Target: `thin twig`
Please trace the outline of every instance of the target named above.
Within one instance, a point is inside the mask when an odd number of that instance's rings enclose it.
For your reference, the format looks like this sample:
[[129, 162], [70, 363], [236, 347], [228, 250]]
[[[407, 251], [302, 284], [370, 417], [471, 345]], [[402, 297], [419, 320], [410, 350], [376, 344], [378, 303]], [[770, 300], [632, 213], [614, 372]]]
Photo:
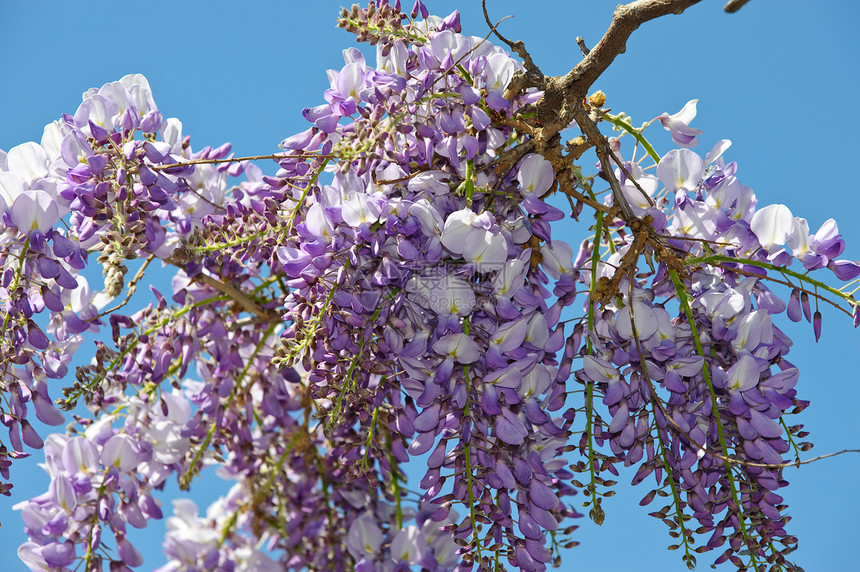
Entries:
[[163, 165], [146, 166], [151, 170], [158, 171], [185, 166], [203, 164], [215, 164], [230, 163], [271, 159], [277, 160], [284, 159], [309, 159], [316, 158], [321, 159], [330, 158], [334, 157], [330, 155], [312, 154], [288, 155], [289, 154], [278, 153], [278, 154], [251, 156], [221, 159], [197, 159]]
[[685, 431], [678, 424], [668, 413], [663, 406], [662, 402], [659, 398], [655, 401], [660, 407], [665, 418], [689, 443], [692, 447], [697, 449], [703, 453], [729, 463], [742, 466], [776, 469], [791, 467], [797, 467], [824, 459], [847, 453], [860, 453], [860, 449], [846, 449], [836, 452], [822, 455], [804, 460], [798, 459], [794, 461], [782, 463], [760, 463], [722, 454], [714, 451], [705, 446], [698, 443]]
[[608, 214], [612, 212], [611, 208], [591, 199], [572, 188], [566, 188], [559, 184], [559, 191], [585, 204], [598, 211]]
[[[774, 282], [793, 289], [799, 288], [786, 280], [782, 280], [769, 275], [763, 275], [747, 271], [740, 268], [730, 267], [716, 262], [706, 264], [726, 271], [770, 281]], [[836, 302], [814, 291], [807, 290], [803, 288], [800, 289], [804, 291], [816, 298], [833, 306], [838, 310], [843, 312], [849, 316], [853, 316], [852, 312], [842, 307]]]
[[572, 114], [583, 134], [595, 145], [595, 150], [612, 189], [614, 204], [618, 206], [624, 216], [625, 221], [629, 224], [637, 218], [623, 195], [620, 184], [614, 173], [613, 167], [610, 161], [610, 155], [614, 158], [616, 163], [620, 164], [611, 149], [605, 137], [589, 117], [580, 100], [573, 103]]
[[638, 0], [619, 6], [614, 11], [612, 22], [603, 36], [581, 61], [565, 75], [560, 77], [547, 78], [546, 87], [543, 98], [536, 103], [536, 116], [545, 126], [545, 140], [549, 140], [553, 134], [567, 127], [570, 119], [563, 114], [559, 114], [559, 110], [568, 109], [584, 98], [593, 84], [611, 64], [617, 56], [626, 50], [626, 43], [631, 34], [645, 22], [670, 14], [678, 14], [702, 0]]
[[746, 4], [750, 0], [730, 0], [724, 7], [724, 11], [728, 13], [732, 13], [736, 12]]
[[493, 25], [489, 17], [486, 5], [486, 0], [482, 0], [482, 7], [485, 20], [494, 35], [511, 48], [511, 50], [518, 54], [523, 61], [524, 66], [527, 71], [535, 74], [542, 78], [544, 75], [539, 68], [534, 62], [522, 41], [511, 41], [501, 35], [497, 28], [499, 24], [508, 17], [504, 18]]
[[833, 457], [847, 453], [860, 453], [860, 449], [846, 449], [836, 452], [822, 455], [804, 460], [800, 460], [793, 462], [773, 465], [769, 464], [765, 464], [747, 463], [753, 466], [759, 466], [767, 468], [778, 468], [796, 466], [807, 464], [820, 460]]
[[242, 291], [231, 285], [206, 274], [198, 274], [195, 278], [229, 296], [238, 303], [247, 312], [266, 319], [271, 319], [272, 315], [264, 310], [260, 306], [245, 295]]
[[699, 2], [701, 0], [637, 0], [628, 4], [620, 5], [615, 9], [612, 22], [604, 35], [584, 59], [562, 78], [560, 87], [566, 91], [571, 90], [583, 97], [593, 84], [611, 64], [618, 55], [626, 52], [626, 42], [632, 33], [645, 22], [670, 14], [680, 14], [687, 8]]

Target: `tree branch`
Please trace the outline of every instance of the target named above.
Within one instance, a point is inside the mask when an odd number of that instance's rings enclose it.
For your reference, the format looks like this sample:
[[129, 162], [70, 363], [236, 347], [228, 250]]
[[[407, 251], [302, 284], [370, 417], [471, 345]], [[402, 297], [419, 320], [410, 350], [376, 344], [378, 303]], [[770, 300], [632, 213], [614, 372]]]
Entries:
[[619, 6], [615, 10], [611, 24], [602, 38], [573, 69], [560, 79], [560, 87], [566, 91], [573, 90], [583, 97], [592, 85], [614, 60], [616, 56], [626, 51], [626, 43], [631, 34], [643, 23], [670, 14], [680, 14], [687, 8], [699, 2], [701, 0], [639, 0]]
[[582, 132], [595, 147], [601, 166], [610, 184], [613, 196], [613, 203], [622, 211], [624, 220], [629, 224], [637, 218], [633, 212], [622, 192], [620, 184], [615, 174], [611, 159], [622, 168], [621, 163], [612, 151], [607, 140], [599, 130], [597, 126], [588, 115], [580, 101], [574, 101], [571, 110], [573, 116]]
[[588, 55], [590, 51], [587, 47], [585, 43], [584, 39], [581, 35], [576, 38], [576, 42], [581, 51], [584, 56]]
[[618, 55], [625, 52], [627, 39], [642, 23], [670, 14], [678, 14], [702, 0], [637, 0], [628, 4], [620, 5], [615, 10], [611, 24], [601, 39], [576, 66], [563, 76], [548, 78], [543, 98], [536, 103], [536, 117], [546, 127], [545, 140], [566, 127], [571, 118], [563, 111], [570, 110], [575, 101], [583, 99], [593, 84], [611, 64]]
[[[263, 308], [249, 297], [241, 290], [233, 285], [203, 273], [198, 273], [191, 280], [199, 281], [225, 294], [238, 304], [246, 312], [262, 319], [264, 323], [278, 318], [275, 314]], [[165, 258], [164, 262], [183, 269], [190, 262], [195, 259], [196, 253], [182, 242], [169, 257]]]
[[271, 313], [266, 311], [253, 301], [243, 292], [232, 285], [205, 274], [201, 273], [194, 277], [195, 280], [199, 280], [208, 285], [231, 297], [231, 299], [238, 303], [246, 312], [258, 316], [266, 321], [270, 320], [274, 317]]

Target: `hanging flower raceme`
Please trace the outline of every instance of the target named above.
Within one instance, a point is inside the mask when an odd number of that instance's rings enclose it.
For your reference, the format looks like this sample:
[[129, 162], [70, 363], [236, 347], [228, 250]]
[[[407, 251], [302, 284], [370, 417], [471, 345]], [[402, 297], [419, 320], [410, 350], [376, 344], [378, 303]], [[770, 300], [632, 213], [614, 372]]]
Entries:
[[[639, 187], [622, 182], [622, 192], [639, 214], [653, 217], [650, 237], [616, 233], [612, 253], [604, 262], [592, 242], [585, 242], [577, 258], [579, 279], [594, 292], [597, 277], [616, 287], [611, 298], [592, 296], [587, 304], [588, 330], [580, 351], [585, 357], [577, 376], [586, 386], [586, 408], [594, 420], [594, 429], [584, 432], [580, 450], [605, 460], [604, 468], [617, 475], [612, 463], [638, 466], [634, 485], [654, 474], [658, 486], [643, 498], [642, 505], [671, 490], [670, 504], [651, 514], [671, 524], [681, 541], [688, 564], [693, 564], [694, 539], [683, 514], [696, 518], [706, 543], [695, 551], [723, 549], [716, 562], [729, 560], [740, 566], [739, 546], [747, 550], [751, 563], [761, 560], [783, 562], [797, 540], [786, 531], [785, 505], [777, 490], [787, 485], [781, 471], [790, 461], [784, 455], [809, 448], [802, 425], [787, 423], [784, 416], [801, 412], [809, 403], [796, 397], [797, 368], [784, 359], [792, 343], [772, 319], [787, 308], [790, 320], [811, 319], [809, 293], [821, 287], [854, 306], [853, 299], [806, 274], [788, 269], [795, 257], [807, 271], [829, 268], [841, 279], [852, 280], [852, 262], [832, 260], [845, 246], [832, 219], [811, 237], [805, 219], [795, 218], [783, 204], [757, 208], [755, 195], [735, 178], [736, 164], [725, 164], [720, 157], [729, 144], [721, 140], [704, 160], [690, 149], [672, 150], [659, 159], [655, 176], [664, 186], [657, 210], [642, 201], [643, 184], [653, 198], [658, 187], [636, 164], [626, 163], [624, 174], [635, 173]], [[696, 115], [693, 101], [679, 115], [660, 118], [677, 143], [692, 147], [699, 132], [685, 125]], [[766, 285], [772, 276], [788, 277], [793, 287], [788, 305]], [[628, 257], [645, 251], [660, 257], [660, 267], [636, 268]], [[597, 479], [591, 478], [592, 518], [603, 519]], [[604, 422], [591, 400], [600, 395], [610, 417]], [[821, 315], [816, 308], [814, 324], [816, 340], [821, 334]], [[597, 446], [607, 441], [612, 455], [597, 452]]]
[[[446, 519], [446, 488], [470, 513], [453, 530], [464, 543], [477, 542], [476, 514], [492, 522], [485, 536], [509, 544], [508, 560], [541, 570], [550, 559], [543, 530], [554, 530], [571, 508], [559, 499], [573, 490], [553, 473], [564, 468], [563, 462], [516, 479], [511, 476], [539, 458], [548, 462], [562, 453], [548, 444], [566, 432], [566, 421], [548, 413], [562, 407], [566, 373], [558, 370], [554, 355], [564, 344], [564, 328], [558, 323], [561, 309], [573, 302], [572, 250], [559, 240], [547, 252], [547, 271], [531, 266], [529, 241], [536, 231], [542, 240], [549, 240], [548, 223], [562, 214], [539, 199], [553, 183], [552, 167], [538, 155], [526, 156], [509, 177], [498, 179], [483, 171], [510, 136], [510, 129], [490, 127], [490, 113], [505, 113], [538, 97], [536, 92], [512, 103], [500, 97], [518, 63], [488, 43], [443, 29], [413, 43], [381, 47], [378, 69], [369, 68], [356, 50], [345, 51], [346, 67], [330, 74], [329, 104], [305, 112], [314, 127], [304, 136], [283, 141], [288, 154], [333, 154], [336, 167], [331, 184], [296, 185], [291, 197], [301, 203], [291, 215], [289, 233], [276, 252], [277, 263], [295, 290], [286, 298], [290, 325], [283, 334], [285, 360], [304, 365], [315, 398], [321, 405], [327, 430], [361, 424], [354, 447], [365, 452], [354, 466], [355, 478], [378, 479], [368, 457], [382, 467], [436, 450], [421, 484], [425, 499], [442, 507], [433, 520]], [[557, 302], [550, 300], [548, 275], [564, 284]], [[290, 180], [300, 168], [284, 159], [279, 177]], [[519, 526], [510, 517], [511, 501], [519, 506]], [[494, 349], [487, 355], [479, 349], [490, 338]], [[379, 445], [391, 444], [394, 457]]]
[[[234, 486], [202, 515], [191, 499], [176, 499], [166, 525], [164, 571], [206, 570], [546, 570], [575, 528], [572, 495], [583, 488], [589, 516], [600, 524], [618, 465], [635, 468], [634, 484], [656, 479], [641, 504], [667, 499], [653, 514], [669, 525], [689, 566], [697, 553], [718, 549], [717, 561], [758, 569], [765, 561], [784, 568], [797, 540], [786, 529], [783, 468], [808, 445], [802, 425], [786, 421], [807, 406], [794, 389], [800, 373], [786, 358], [792, 342], [778, 326], [778, 315], [811, 322], [817, 340], [823, 324], [817, 301], [827, 297], [860, 322], [856, 301], [820, 276], [849, 282], [860, 276], [860, 263], [840, 258], [846, 246], [833, 219], [814, 233], [784, 205], [762, 206], [722, 157], [731, 142], [721, 140], [704, 158], [696, 153], [695, 100], [660, 121], [679, 148], [659, 156], [641, 132], [600, 107], [605, 96], [585, 99], [588, 121], [606, 121], [633, 134], [655, 164], [623, 159], [621, 139], [597, 142], [602, 176], [613, 189], [602, 202], [578, 165], [582, 142], [545, 141], [537, 114], [544, 95], [533, 87], [520, 88], [528, 70], [489, 40], [461, 34], [459, 14], [433, 18], [419, 0], [408, 14], [385, 0], [341, 11], [340, 25], [378, 48], [374, 65], [357, 49], [347, 49], [318, 105], [302, 111], [310, 128], [282, 141], [274, 176], [232, 158], [229, 145], [193, 151], [178, 119], [163, 119], [144, 76], [134, 75], [86, 92], [78, 111], [48, 126], [40, 144], [26, 143], [0, 155], [0, 296], [3, 320], [0, 422], [9, 428], [11, 451], [0, 443], [0, 475], [8, 481], [10, 460], [43, 445], [51, 484], [47, 493], [19, 504], [29, 537], [18, 555], [32, 570], [126, 569], [144, 564], [128, 533], [164, 516], [157, 492], [173, 477], [186, 490], [209, 465]], [[113, 340], [98, 340], [94, 360], [78, 369], [60, 404], [88, 407], [67, 435], [38, 436], [28, 418], [29, 409], [48, 425], [65, 422], [51, 401], [50, 380], [63, 378], [84, 336], [108, 326]], [[178, 268], [169, 288], [151, 288], [155, 302], [129, 315], [119, 314], [152, 260]], [[554, 192], [568, 196], [574, 218], [594, 208], [593, 234], [575, 250], [557, 235], [565, 214], [550, 202]], [[91, 251], [105, 270], [105, 290], [93, 291], [82, 274]], [[418, 483], [408, 483], [403, 466], [420, 462]], [[129, 283], [124, 276], [135, 258], [146, 258]], [[245, 180], [228, 189], [228, 178], [245, 173]]]

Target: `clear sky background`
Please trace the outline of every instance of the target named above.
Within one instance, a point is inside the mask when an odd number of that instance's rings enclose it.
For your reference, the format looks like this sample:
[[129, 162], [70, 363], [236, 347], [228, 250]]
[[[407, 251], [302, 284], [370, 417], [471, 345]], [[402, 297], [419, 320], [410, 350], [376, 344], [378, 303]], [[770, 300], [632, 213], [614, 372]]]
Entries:
[[[339, 1], [149, 1], [145, 4], [113, 1], [4, 1], [0, 5], [0, 149], [41, 138], [43, 125], [78, 107], [82, 92], [134, 72], [147, 76], [164, 117], [179, 117], [195, 148], [231, 141], [238, 155], [272, 153], [283, 138], [307, 127], [299, 111], [323, 102], [327, 68], [342, 68], [341, 50], [354, 44], [351, 36], [334, 27]], [[625, 52], [595, 86], [607, 93], [609, 108], [630, 114], [637, 125], [666, 111], [675, 113], [690, 99], [699, 98], [699, 115], [692, 125], [706, 132], [697, 151], [704, 155], [718, 139], [729, 138], [734, 143], [725, 157], [739, 162], [738, 178], [756, 192], [760, 204], [782, 203], [807, 220], [813, 233], [827, 218], [835, 217], [848, 245], [844, 257], [860, 260], [860, 216], [856, 208], [860, 86], [860, 35], [853, 28], [860, 19], [860, 3], [853, 1], [753, 0], [736, 15], [722, 13], [722, 0], [706, 0], [683, 13], [648, 23], [633, 34]], [[798, 391], [813, 404], [801, 417], [816, 444], [813, 455], [860, 447], [860, 374], [857, 369], [860, 335], [844, 317], [826, 311], [822, 339], [816, 346], [810, 325], [776, 321], [797, 343], [788, 358], [802, 369]], [[808, 571], [859, 571], [856, 516], [860, 510], [860, 455], [849, 454], [785, 471], [791, 486], [781, 491], [789, 504], [790, 530], [801, 539], [795, 560]], [[677, 553], [668, 552], [666, 528], [636, 504], [647, 489], [624, 487], [633, 474], [621, 479], [618, 495], [605, 503], [608, 517], [601, 528], [583, 518], [576, 536], [582, 545], [564, 555], [563, 570], [660, 571], [686, 570]], [[494, 20], [513, 14], [500, 28], [507, 37], [523, 41], [546, 74], [564, 74], [580, 59], [576, 35], [592, 47], [608, 26], [616, 0], [488, 0]], [[0, 571], [26, 570], [14, 555], [24, 538], [20, 517], [10, 506], [45, 490], [48, 482], [37, 465], [40, 453], [13, 466], [13, 498], [0, 497]], [[427, 0], [430, 11], [443, 16], [460, 8], [465, 33], [486, 34], [479, 1]], [[136, 543], [147, 558], [142, 571], [158, 566], [163, 523], [155, 521]], [[646, 132], [661, 154], [671, 148], [668, 136], [657, 126]], [[220, 493], [206, 481], [191, 491], [202, 496], [202, 507]], [[713, 556], [701, 555], [698, 569], [708, 569]], [[559, 236], [577, 245], [582, 235]], [[169, 495], [165, 495], [165, 514], [170, 514]]]

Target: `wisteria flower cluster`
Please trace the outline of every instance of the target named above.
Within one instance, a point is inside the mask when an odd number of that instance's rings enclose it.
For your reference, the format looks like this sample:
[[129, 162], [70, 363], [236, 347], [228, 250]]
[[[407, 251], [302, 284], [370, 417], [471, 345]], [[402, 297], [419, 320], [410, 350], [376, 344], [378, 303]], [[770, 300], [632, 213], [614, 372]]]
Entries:
[[[600, 524], [620, 465], [635, 468], [634, 485], [655, 479], [641, 503], [666, 502], [651, 514], [664, 522], [689, 567], [707, 550], [740, 568], [788, 570], [797, 539], [788, 531], [783, 469], [810, 447], [803, 426], [787, 419], [809, 405], [794, 390], [800, 372], [785, 358], [793, 342], [777, 325], [776, 315], [811, 322], [816, 340], [821, 332], [820, 300], [834, 304], [860, 323], [860, 311], [849, 290], [828, 285], [828, 279], [851, 284], [860, 274], [860, 263], [840, 258], [846, 246], [833, 219], [814, 233], [784, 205], [761, 206], [724, 155], [731, 143], [721, 140], [704, 158], [697, 153], [696, 102], [657, 118], [679, 147], [660, 156], [629, 117], [608, 113], [602, 92], [587, 98], [571, 126], [584, 134], [567, 143], [543, 135], [545, 92], [522, 79], [535, 71], [486, 39], [462, 34], [458, 13], [434, 18], [419, 0], [409, 13], [384, 0], [342, 10], [339, 25], [376, 49], [375, 65], [355, 48], [345, 50], [343, 68], [329, 71], [324, 103], [302, 111], [311, 127], [282, 141], [274, 175], [231, 153], [229, 144], [194, 152], [177, 119], [162, 117], [145, 77], [135, 74], [86, 92], [77, 111], [47, 126], [42, 139], [0, 153], [2, 348], [0, 418], [10, 435], [0, 446], [0, 492], [8, 494], [15, 459], [43, 447], [50, 490], [19, 505], [29, 539], [17, 553], [30, 570], [127, 570], [145, 564], [128, 531], [166, 517], [164, 572], [187, 570], [544, 570], [559, 563], [559, 549], [574, 545], [578, 508]], [[186, 490], [209, 468], [234, 486], [201, 515], [192, 499], [173, 500], [173, 516], [166, 516], [159, 493], [171, 478]], [[153, 262], [173, 269], [169, 293], [151, 287], [151, 304], [123, 314]], [[591, 235], [575, 248], [552, 233], [567, 215], [554, 202], [565, 196], [576, 219], [593, 216]], [[94, 355], [57, 394], [86, 335], [96, 337]], [[40, 436], [27, 417], [31, 408], [42, 423], [61, 426], [75, 412], [66, 433]], [[637, 140], [633, 152], [595, 130], [602, 122]], [[578, 163], [593, 146], [600, 160], [593, 176]], [[90, 253], [104, 272], [103, 288], [91, 287]], [[420, 466], [418, 480], [406, 478], [409, 463]], [[602, 180], [612, 190], [603, 201], [597, 195]]]

